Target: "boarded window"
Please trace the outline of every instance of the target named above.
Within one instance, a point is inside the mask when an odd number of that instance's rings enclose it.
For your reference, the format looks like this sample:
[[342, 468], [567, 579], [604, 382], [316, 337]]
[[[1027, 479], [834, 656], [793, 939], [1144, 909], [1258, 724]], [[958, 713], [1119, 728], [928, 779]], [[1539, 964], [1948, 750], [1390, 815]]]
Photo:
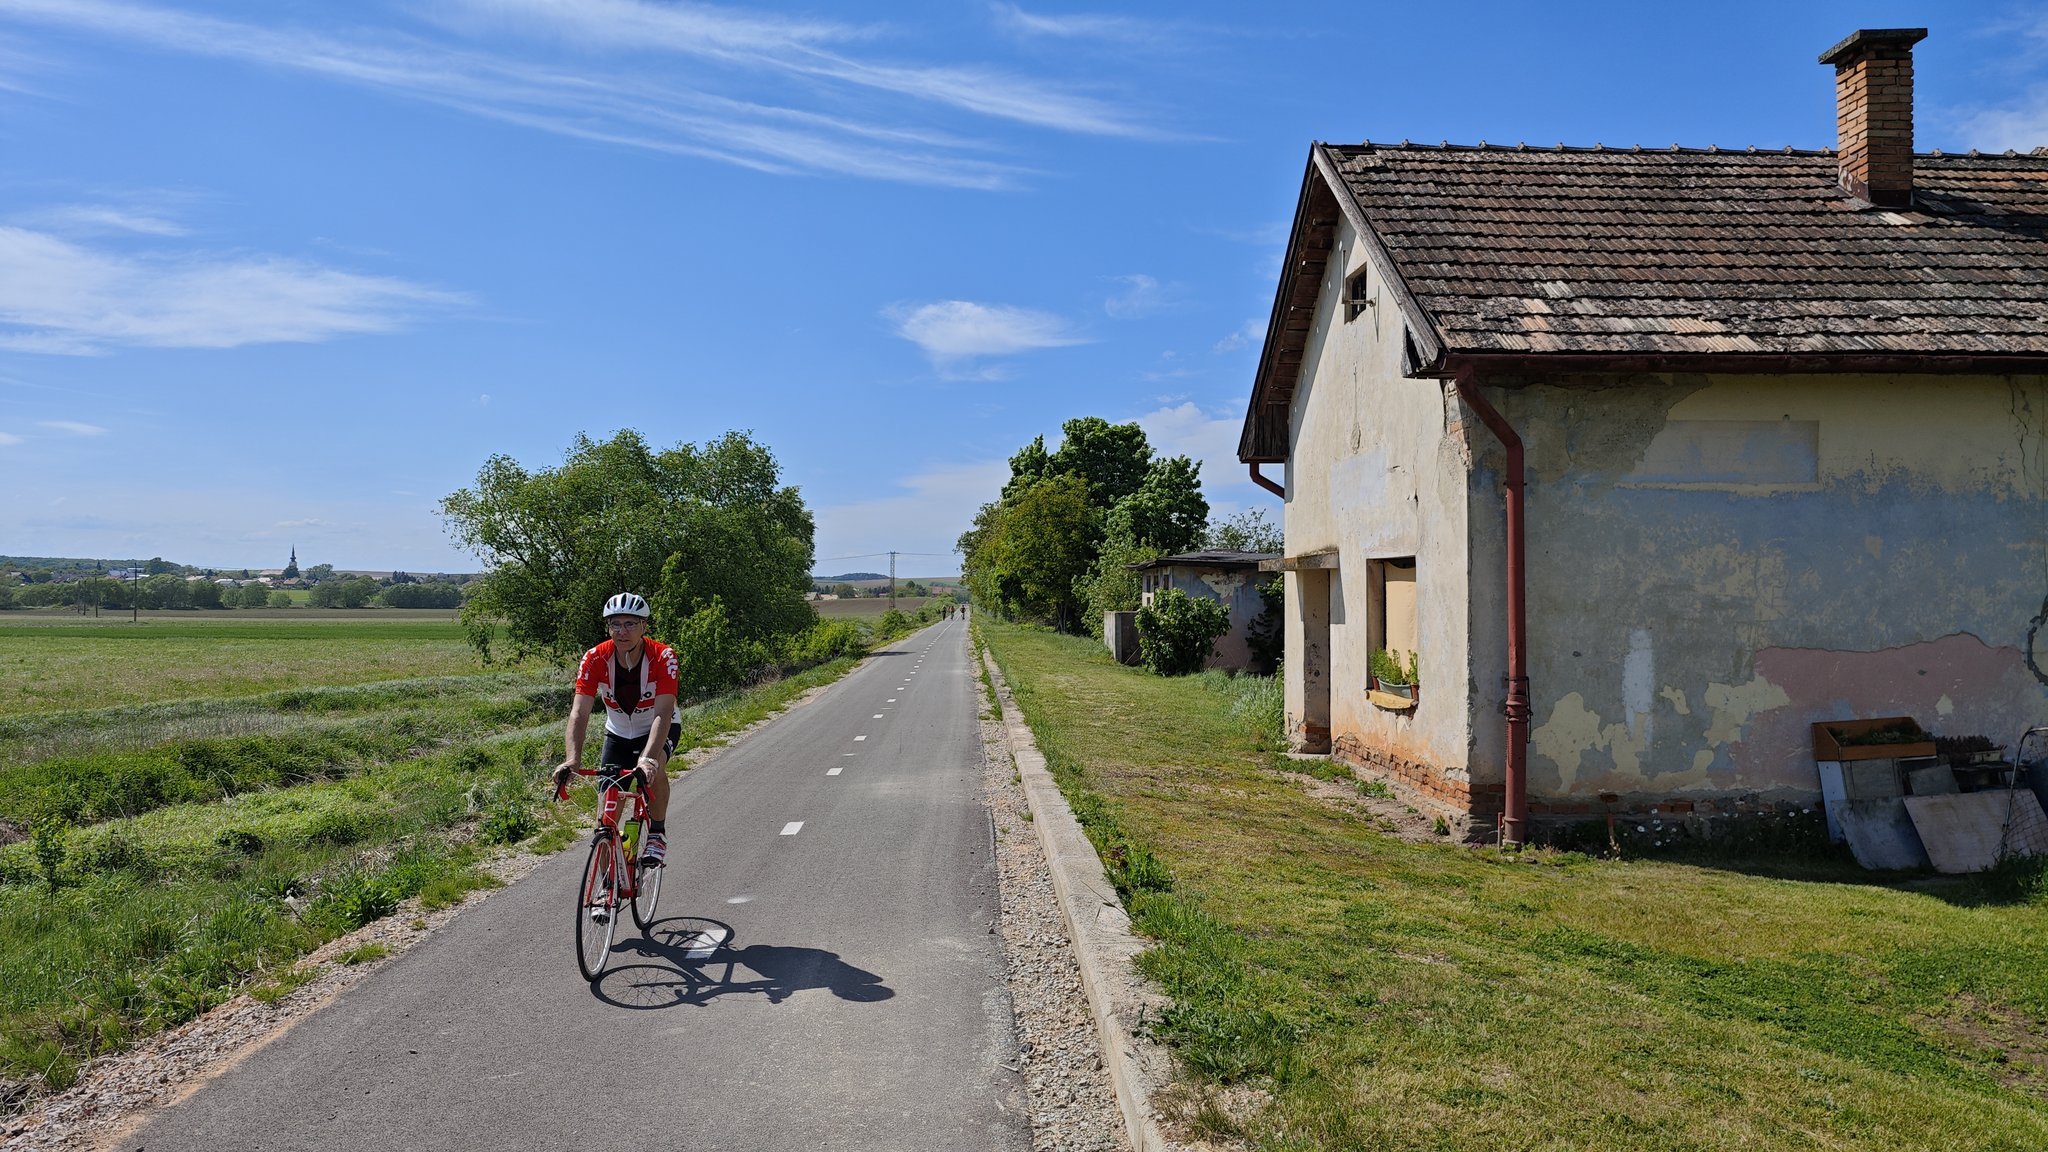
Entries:
[[1370, 565], [1371, 627], [1374, 647], [1386, 649], [1405, 664], [1419, 649], [1419, 618], [1417, 596], [1417, 566], [1413, 556], [1373, 560]]

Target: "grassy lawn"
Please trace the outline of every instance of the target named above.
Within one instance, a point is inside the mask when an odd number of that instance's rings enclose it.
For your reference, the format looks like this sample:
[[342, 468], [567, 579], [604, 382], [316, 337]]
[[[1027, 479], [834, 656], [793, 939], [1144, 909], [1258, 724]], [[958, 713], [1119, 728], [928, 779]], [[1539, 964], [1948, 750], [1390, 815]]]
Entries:
[[1696, 862], [1597, 859], [1543, 851], [1513, 855], [1390, 838], [1286, 776], [1231, 711], [1232, 698], [1197, 680], [1166, 680], [1112, 664], [1097, 642], [978, 620], [1053, 768], [1109, 860], [1141, 932], [1157, 942], [1140, 963], [1174, 1000], [1153, 1023], [1195, 1084], [1199, 1125], [1265, 1149], [2048, 1149], [2048, 903], [2035, 876], [1871, 883], [1851, 864], [1832, 858]]
[[[192, 1017], [243, 989], [273, 999], [305, 977], [297, 962], [312, 948], [394, 911], [406, 899], [439, 908], [494, 882], [480, 867], [496, 845], [526, 843], [538, 852], [561, 848], [586, 830], [593, 792], [578, 788], [573, 806], [547, 804], [546, 773], [559, 758], [570, 673], [556, 668], [478, 672], [450, 621], [356, 615], [328, 620], [297, 611], [126, 626], [39, 623], [0, 625], [0, 648], [19, 683], [52, 681], [74, 691], [0, 712], [0, 1118], [20, 1112], [42, 1093], [71, 1084], [85, 1060]], [[853, 667], [850, 657], [685, 708], [678, 747], [712, 745]], [[121, 660], [97, 667], [77, 654], [97, 644]], [[108, 692], [107, 667], [132, 669], [132, 682]]]
[[163, 701], [248, 695], [280, 689], [479, 672], [481, 667], [450, 611], [323, 613], [306, 610], [145, 614], [139, 623], [130, 623], [126, 615], [84, 619], [74, 615], [0, 614], [0, 718]]

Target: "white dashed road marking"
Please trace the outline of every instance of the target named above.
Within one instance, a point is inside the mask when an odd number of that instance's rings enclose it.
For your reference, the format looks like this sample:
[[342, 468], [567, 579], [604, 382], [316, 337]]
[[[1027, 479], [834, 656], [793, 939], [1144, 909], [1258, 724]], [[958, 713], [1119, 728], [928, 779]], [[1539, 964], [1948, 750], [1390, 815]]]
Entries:
[[781, 835], [788, 836], [797, 834], [803, 826], [803, 821], [794, 821], [785, 824], [781, 831]]
[[854, 739], [856, 742], [865, 741], [868, 737], [864, 734], [855, 736]]
[[842, 773], [844, 766], [835, 766], [827, 771], [827, 776], [836, 776]]
[[874, 714], [871, 718], [879, 719], [884, 718], [884, 714]]

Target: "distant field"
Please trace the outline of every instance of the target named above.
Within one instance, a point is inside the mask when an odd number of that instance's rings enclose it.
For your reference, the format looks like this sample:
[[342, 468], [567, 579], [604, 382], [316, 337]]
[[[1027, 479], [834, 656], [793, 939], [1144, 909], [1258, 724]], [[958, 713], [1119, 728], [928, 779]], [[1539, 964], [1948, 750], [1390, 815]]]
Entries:
[[239, 696], [291, 688], [478, 673], [483, 667], [463, 639], [453, 611], [425, 610], [334, 611], [296, 610], [144, 613], [139, 623], [130, 623], [126, 614], [83, 618], [66, 613], [9, 613], [0, 617], [0, 717], [205, 697]]
[[[823, 600], [811, 602], [822, 618], [855, 618], [878, 617], [887, 612], [892, 603], [886, 598], [862, 598], [846, 600]], [[939, 599], [935, 597], [916, 597], [898, 596], [894, 602], [898, 610], [907, 614], [915, 612], [925, 604]]]

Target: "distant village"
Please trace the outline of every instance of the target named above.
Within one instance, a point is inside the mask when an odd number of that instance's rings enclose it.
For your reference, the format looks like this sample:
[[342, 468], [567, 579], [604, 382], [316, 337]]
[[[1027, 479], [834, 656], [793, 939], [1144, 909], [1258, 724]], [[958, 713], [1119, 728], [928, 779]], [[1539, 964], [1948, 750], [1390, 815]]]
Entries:
[[294, 546], [282, 568], [224, 570], [179, 564], [156, 557], [145, 561], [42, 557], [0, 557], [0, 610], [64, 607], [86, 612], [102, 609], [415, 608], [455, 608], [460, 606], [475, 573], [413, 573], [400, 570], [339, 570], [329, 563], [300, 567]]

